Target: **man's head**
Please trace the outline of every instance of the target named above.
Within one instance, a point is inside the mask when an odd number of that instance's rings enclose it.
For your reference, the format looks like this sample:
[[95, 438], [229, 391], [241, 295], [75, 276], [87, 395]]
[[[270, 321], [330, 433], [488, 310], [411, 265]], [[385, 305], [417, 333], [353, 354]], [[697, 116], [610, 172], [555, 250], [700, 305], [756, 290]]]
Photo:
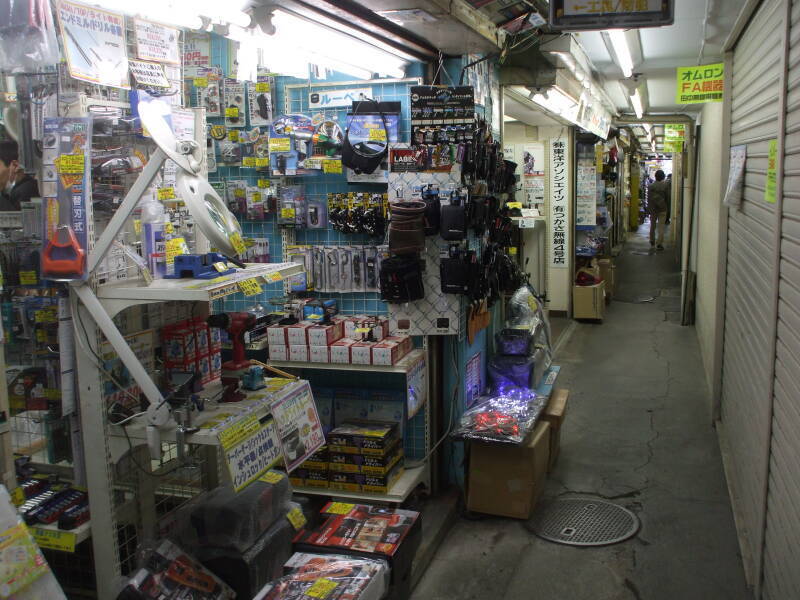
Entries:
[[16, 142], [12, 141], [2, 141], [0, 144], [0, 191], [4, 190], [11, 184], [15, 183], [20, 172], [18, 158], [18, 146]]
[[661, 170], [657, 170], [655, 174], [655, 177], [656, 181], [663, 181], [665, 178], [665, 173]]

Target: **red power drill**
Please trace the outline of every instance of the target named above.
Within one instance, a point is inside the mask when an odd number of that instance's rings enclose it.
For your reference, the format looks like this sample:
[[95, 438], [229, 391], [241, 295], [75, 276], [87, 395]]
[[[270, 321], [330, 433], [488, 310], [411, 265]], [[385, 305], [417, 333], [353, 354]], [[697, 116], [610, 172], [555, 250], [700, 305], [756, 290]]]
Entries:
[[231, 340], [233, 357], [231, 361], [226, 361], [222, 366], [222, 384], [226, 388], [221, 402], [231, 402], [243, 400], [246, 396], [239, 389], [242, 375], [251, 365], [251, 361], [245, 357], [245, 350], [244, 333], [254, 327], [256, 323], [256, 317], [253, 313], [241, 312], [214, 314], [207, 318], [207, 324], [211, 327], [216, 327], [227, 331]]

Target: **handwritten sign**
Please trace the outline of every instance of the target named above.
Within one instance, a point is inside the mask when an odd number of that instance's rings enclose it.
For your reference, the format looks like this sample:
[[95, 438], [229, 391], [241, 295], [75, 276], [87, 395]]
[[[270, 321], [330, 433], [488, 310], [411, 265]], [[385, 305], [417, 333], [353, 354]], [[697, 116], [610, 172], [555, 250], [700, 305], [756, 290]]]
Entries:
[[180, 64], [179, 42], [180, 30], [161, 24], [137, 18], [133, 20], [136, 38], [137, 56], [142, 59], [156, 61], [163, 63], [178, 65]]

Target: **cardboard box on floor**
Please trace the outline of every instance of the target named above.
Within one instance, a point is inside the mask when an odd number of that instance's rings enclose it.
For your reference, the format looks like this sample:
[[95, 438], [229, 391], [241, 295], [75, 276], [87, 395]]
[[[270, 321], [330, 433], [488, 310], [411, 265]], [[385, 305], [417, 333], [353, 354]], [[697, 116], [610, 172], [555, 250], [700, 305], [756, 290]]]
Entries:
[[573, 286], [573, 317], [576, 319], [594, 319], [601, 320], [604, 318], [605, 306], [605, 290], [606, 282], [604, 281], [592, 286]]
[[560, 449], [560, 432], [566, 415], [567, 403], [569, 395], [569, 391], [565, 389], [555, 389], [551, 395], [545, 410], [540, 419], [550, 424], [550, 437], [548, 473], [552, 471], [556, 463]]
[[605, 286], [606, 300], [609, 301], [613, 298], [616, 283], [615, 279], [616, 275], [616, 269], [613, 258], [603, 258], [598, 260], [598, 266], [599, 264], [601, 278], [605, 281]]
[[471, 442], [470, 447], [470, 461], [467, 506], [468, 510], [476, 512], [522, 519], [528, 519], [538, 499], [544, 490], [549, 459], [549, 423], [540, 421], [522, 444], [518, 445]]

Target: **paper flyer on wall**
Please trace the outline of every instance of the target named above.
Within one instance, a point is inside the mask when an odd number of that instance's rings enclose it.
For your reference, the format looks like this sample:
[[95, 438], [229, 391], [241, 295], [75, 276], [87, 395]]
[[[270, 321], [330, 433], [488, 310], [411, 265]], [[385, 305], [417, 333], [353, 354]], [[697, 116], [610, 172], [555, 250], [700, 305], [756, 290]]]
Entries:
[[125, 24], [124, 15], [64, 0], [59, 0], [57, 7], [57, 15], [70, 75], [77, 79], [112, 87], [130, 89], [128, 70], [128, 59], [126, 49]]
[[136, 36], [137, 56], [141, 59], [176, 65], [180, 65], [180, 55], [178, 42], [180, 33], [177, 29], [153, 22], [138, 18], [133, 21]]

